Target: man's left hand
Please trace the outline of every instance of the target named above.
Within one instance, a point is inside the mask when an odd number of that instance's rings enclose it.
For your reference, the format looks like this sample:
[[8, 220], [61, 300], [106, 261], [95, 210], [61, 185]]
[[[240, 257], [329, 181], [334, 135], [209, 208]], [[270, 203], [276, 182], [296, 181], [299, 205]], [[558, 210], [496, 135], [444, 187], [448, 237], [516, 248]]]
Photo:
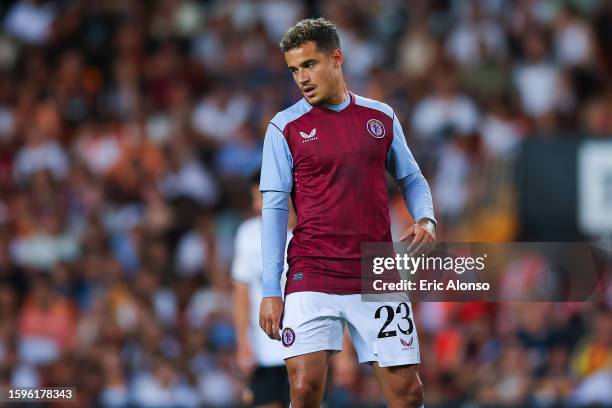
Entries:
[[435, 245], [436, 239], [436, 227], [434, 222], [427, 218], [423, 218], [412, 226], [401, 236], [400, 241], [411, 241], [407, 249], [410, 256], [415, 256], [421, 253], [426, 253]]

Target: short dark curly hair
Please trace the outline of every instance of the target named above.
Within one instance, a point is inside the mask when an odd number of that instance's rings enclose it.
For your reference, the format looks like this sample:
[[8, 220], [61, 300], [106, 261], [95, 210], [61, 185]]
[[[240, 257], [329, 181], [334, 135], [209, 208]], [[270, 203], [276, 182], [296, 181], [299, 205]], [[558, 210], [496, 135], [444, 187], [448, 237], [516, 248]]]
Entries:
[[331, 22], [324, 18], [303, 19], [287, 30], [280, 43], [280, 48], [283, 53], [295, 48], [299, 47], [306, 42], [313, 41], [316, 45], [318, 50], [329, 51], [340, 48], [340, 40], [336, 26]]

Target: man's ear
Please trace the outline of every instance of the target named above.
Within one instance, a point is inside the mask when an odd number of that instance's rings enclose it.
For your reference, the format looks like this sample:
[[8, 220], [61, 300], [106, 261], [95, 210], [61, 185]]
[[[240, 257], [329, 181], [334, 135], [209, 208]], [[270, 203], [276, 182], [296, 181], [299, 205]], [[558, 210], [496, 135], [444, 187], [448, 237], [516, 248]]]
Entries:
[[342, 65], [343, 61], [343, 55], [341, 49], [336, 49], [331, 52], [331, 58], [334, 63], [335, 68], [336, 67], [340, 67]]

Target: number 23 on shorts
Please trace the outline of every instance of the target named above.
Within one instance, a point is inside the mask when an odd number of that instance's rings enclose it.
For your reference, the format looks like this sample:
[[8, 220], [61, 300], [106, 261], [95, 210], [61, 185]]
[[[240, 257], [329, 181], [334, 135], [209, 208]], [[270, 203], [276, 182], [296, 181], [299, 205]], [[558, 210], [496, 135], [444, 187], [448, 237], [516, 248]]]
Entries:
[[415, 328], [410, 306], [407, 302], [402, 302], [395, 305], [389, 304], [380, 306], [376, 309], [373, 317], [381, 323], [375, 342], [375, 348], [380, 362], [389, 361], [393, 361], [399, 358], [403, 355], [413, 355], [415, 352], [418, 357], [418, 340], [416, 335]]
[[[400, 302], [395, 309], [389, 305], [384, 305], [377, 308], [374, 317], [376, 319], [381, 319], [386, 311], [386, 320], [378, 333], [378, 338], [385, 338], [397, 336], [397, 332], [395, 329], [389, 330], [385, 330], [393, 323], [395, 315], [401, 316], [401, 321], [396, 321], [396, 327], [403, 335], [411, 335], [414, 329], [413, 321], [410, 315], [410, 306], [405, 302]], [[402, 328], [402, 322], [405, 321], [404, 325], [408, 325]]]

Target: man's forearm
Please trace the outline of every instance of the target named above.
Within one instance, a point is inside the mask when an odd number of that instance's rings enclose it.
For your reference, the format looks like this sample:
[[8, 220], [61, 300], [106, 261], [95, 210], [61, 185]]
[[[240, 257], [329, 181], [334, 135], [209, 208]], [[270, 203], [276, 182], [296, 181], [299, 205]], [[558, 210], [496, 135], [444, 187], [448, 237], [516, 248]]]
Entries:
[[423, 219], [430, 219], [434, 224], [436, 223], [433, 206], [431, 191], [426, 180], [420, 171], [405, 177], [397, 181], [401, 192], [407, 207], [415, 222], [421, 221]]
[[289, 194], [284, 192], [266, 191], [263, 196], [264, 200], [262, 212], [262, 252], [263, 264], [262, 287], [262, 297], [282, 296], [280, 281], [284, 265], [285, 249], [286, 245], [288, 218], [289, 213], [288, 208], [288, 202]]
[[249, 316], [249, 291], [248, 286], [235, 280], [233, 285], [234, 291], [234, 326], [236, 331], [238, 343], [248, 342], [248, 328], [250, 327]]

